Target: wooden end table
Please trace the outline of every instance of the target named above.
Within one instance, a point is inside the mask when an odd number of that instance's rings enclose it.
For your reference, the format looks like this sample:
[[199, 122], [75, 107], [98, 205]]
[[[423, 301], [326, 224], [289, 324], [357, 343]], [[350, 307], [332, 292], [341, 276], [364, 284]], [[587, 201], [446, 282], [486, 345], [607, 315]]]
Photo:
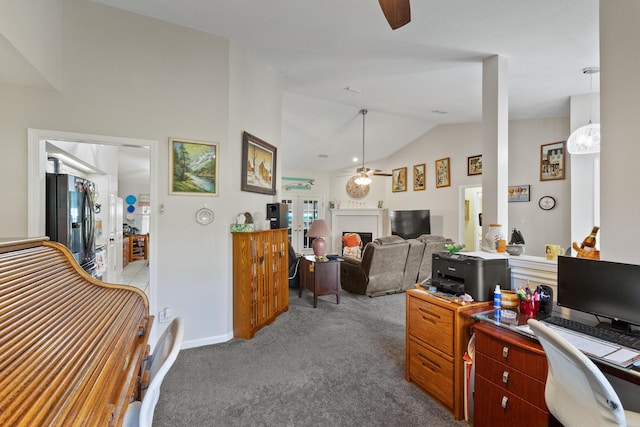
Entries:
[[302, 290], [306, 289], [313, 292], [313, 307], [317, 308], [317, 300], [318, 296], [335, 294], [338, 305], [340, 301], [340, 264], [341, 260], [316, 260], [314, 255], [302, 257], [300, 261], [300, 274], [299, 297], [302, 297]]

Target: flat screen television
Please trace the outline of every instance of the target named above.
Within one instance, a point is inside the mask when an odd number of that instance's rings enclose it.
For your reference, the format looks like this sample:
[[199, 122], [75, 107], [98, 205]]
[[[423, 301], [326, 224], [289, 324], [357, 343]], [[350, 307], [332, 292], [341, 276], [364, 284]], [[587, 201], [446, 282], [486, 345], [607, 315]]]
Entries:
[[558, 287], [557, 305], [603, 317], [611, 320], [611, 327], [624, 331], [630, 331], [630, 325], [640, 326], [640, 265], [629, 264], [564, 256], [559, 256], [558, 261]]
[[392, 235], [397, 235], [406, 239], [416, 238], [423, 234], [430, 234], [430, 210], [392, 210], [389, 215], [390, 217], [390, 229]]

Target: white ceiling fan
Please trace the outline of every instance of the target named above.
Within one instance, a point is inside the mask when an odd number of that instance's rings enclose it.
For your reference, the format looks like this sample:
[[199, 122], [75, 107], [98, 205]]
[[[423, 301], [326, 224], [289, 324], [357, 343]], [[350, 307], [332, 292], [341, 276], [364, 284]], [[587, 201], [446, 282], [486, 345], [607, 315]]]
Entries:
[[365, 166], [365, 117], [368, 111], [368, 110], [362, 108], [359, 112], [362, 116], [362, 166], [356, 169], [355, 174], [352, 178], [357, 185], [365, 186], [370, 184], [372, 181], [372, 176], [392, 176], [388, 173], [385, 173], [379, 169], [372, 169]]

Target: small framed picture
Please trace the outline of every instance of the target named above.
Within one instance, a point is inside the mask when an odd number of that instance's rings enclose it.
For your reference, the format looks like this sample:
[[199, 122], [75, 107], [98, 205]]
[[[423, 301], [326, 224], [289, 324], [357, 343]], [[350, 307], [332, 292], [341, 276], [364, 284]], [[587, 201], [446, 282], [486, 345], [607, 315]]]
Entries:
[[407, 190], [407, 167], [397, 168], [392, 170], [392, 192], [402, 192]]
[[242, 171], [241, 190], [246, 191], [273, 195], [276, 194], [276, 164], [277, 148], [274, 146], [244, 131], [243, 136], [242, 161], [241, 169]]
[[436, 188], [446, 187], [450, 186], [450, 158], [449, 157], [436, 160], [435, 164], [436, 180]]
[[214, 143], [190, 140], [181, 138], [169, 138], [170, 151], [169, 155], [170, 179], [169, 195], [218, 195], [218, 145]]
[[556, 180], [565, 179], [565, 142], [556, 142], [553, 143], [541, 145], [540, 172], [540, 181]]
[[530, 202], [530, 185], [517, 185], [515, 186], [508, 186], [508, 202]]
[[468, 157], [468, 176], [477, 175], [481, 175], [482, 173], [482, 155], [478, 155], [474, 156]]
[[426, 188], [426, 176], [425, 172], [426, 170], [426, 166], [423, 162], [423, 164], [413, 165], [413, 172], [414, 180], [413, 189], [414, 191], [425, 190]]

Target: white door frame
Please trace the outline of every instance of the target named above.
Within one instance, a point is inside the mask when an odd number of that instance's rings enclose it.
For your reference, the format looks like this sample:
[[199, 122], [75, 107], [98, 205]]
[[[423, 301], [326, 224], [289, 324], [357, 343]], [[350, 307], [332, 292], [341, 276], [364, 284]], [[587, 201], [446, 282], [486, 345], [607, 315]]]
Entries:
[[[157, 165], [158, 157], [157, 149], [158, 141], [133, 138], [128, 138], [39, 129], [28, 129], [28, 237], [40, 237], [46, 235], [45, 217], [46, 203], [45, 183], [47, 163], [46, 140], [56, 140], [83, 143], [148, 148], [150, 155], [150, 195], [152, 206], [158, 202], [158, 169]], [[149, 309], [151, 314], [156, 311], [157, 297], [157, 273], [156, 268], [157, 252], [156, 243], [158, 238], [150, 239], [149, 250], [150, 279], [149, 286]], [[153, 214], [150, 219], [150, 232], [152, 236], [157, 236], [157, 222]]]

